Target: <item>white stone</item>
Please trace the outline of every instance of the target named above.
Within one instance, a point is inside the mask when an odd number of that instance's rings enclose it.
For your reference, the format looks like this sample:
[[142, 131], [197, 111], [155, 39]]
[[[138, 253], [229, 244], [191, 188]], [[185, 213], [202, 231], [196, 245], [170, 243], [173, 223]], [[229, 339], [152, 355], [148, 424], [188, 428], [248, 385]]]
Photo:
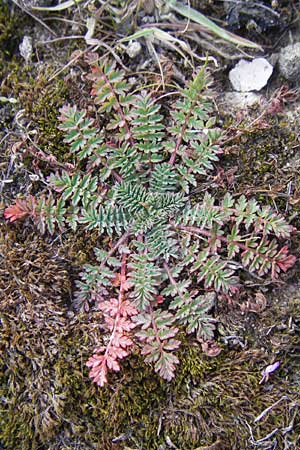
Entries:
[[137, 41], [130, 41], [127, 47], [126, 52], [131, 59], [135, 58], [141, 51], [141, 44]]
[[267, 83], [273, 71], [272, 65], [264, 58], [256, 58], [250, 62], [243, 59], [241, 59], [235, 67], [230, 71], [229, 76], [230, 81], [233, 87], [236, 91], [247, 92], [254, 91], [258, 91], [262, 89]]
[[19, 50], [21, 55], [25, 60], [25, 61], [27, 64], [30, 60], [32, 55], [33, 50], [32, 43], [32, 38], [28, 36], [25, 35], [23, 38], [22, 42], [19, 46]]

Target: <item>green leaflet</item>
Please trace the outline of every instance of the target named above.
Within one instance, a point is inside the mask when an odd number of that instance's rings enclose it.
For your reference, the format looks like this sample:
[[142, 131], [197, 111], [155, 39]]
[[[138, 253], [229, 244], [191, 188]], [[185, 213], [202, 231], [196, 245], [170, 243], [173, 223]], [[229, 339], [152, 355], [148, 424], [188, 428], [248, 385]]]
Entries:
[[133, 286], [133, 290], [131, 296], [134, 300], [134, 302], [138, 309], [142, 311], [147, 310], [147, 307], [150, 305], [158, 291], [157, 287], [160, 283], [161, 269], [148, 259], [147, 255], [134, 255], [134, 259], [129, 266], [131, 270], [130, 279]]

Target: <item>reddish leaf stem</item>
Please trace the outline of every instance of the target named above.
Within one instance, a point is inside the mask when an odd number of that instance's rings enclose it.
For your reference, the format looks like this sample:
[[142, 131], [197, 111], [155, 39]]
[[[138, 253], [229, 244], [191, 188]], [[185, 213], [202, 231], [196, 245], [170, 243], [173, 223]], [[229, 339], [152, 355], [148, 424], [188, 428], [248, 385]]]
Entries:
[[104, 360], [106, 364], [106, 358], [110, 351], [110, 347], [111, 347], [114, 341], [116, 332], [121, 315], [121, 310], [122, 304], [125, 298], [125, 294], [126, 272], [126, 262], [127, 256], [124, 252], [122, 255], [121, 269], [120, 284], [120, 286], [118, 298], [118, 310], [116, 315], [114, 319], [113, 329], [108, 343], [104, 354]]
[[[197, 104], [198, 100], [198, 95], [197, 97], [192, 103], [189, 112], [186, 114], [184, 123], [182, 127], [179, 135], [176, 142], [175, 148], [169, 160], [169, 165], [174, 165], [175, 163], [176, 157], [179, 149], [184, 137], [184, 135], [188, 126], [188, 123], [192, 115], [194, 108]], [[200, 94], [201, 90], [199, 93]]]
[[128, 121], [124, 113], [123, 109], [121, 105], [118, 97], [114, 89], [114, 88], [109, 79], [103, 71], [102, 70], [102, 74], [105, 81], [109, 87], [116, 101], [116, 106], [117, 110], [120, 115], [120, 116], [124, 122], [124, 125], [128, 135], [131, 147], [132, 146], [134, 146], [134, 139], [128, 123]]
[[182, 143], [184, 135], [185, 132], [188, 124], [188, 122], [192, 113], [192, 110], [190, 110], [185, 119], [185, 123], [183, 125], [180, 133], [177, 139], [176, 143], [175, 148], [169, 160], [169, 164], [172, 165], [174, 165], [176, 158], [176, 156], [180, 146]]
[[[198, 227], [181, 225], [177, 225], [173, 224], [176, 228], [185, 231], [195, 234], [196, 233], [209, 238], [214, 237], [222, 242], [226, 243], [227, 244], [228, 243], [228, 239], [224, 236], [218, 235], [213, 236], [213, 235], [214, 234], [207, 230], [202, 229]], [[280, 255], [281, 251], [278, 252], [274, 257], [270, 257], [268, 256], [263, 253], [258, 252], [256, 248], [249, 247], [246, 245], [238, 241], [232, 241], [233, 244], [235, 244], [240, 248], [245, 251], [249, 251], [256, 255], [258, 255], [265, 259], [273, 264], [276, 260], [276, 256]], [[289, 267], [291, 267], [295, 261], [295, 257], [292, 257]], [[272, 276], [273, 274], [274, 268], [273, 270], [272, 268]]]
[[170, 269], [167, 263], [165, 261], [163, 265], [163, 266], [169, 278], [170, 282], [173, 286], [177, 286], [175, 285], [177, 284], [174, 278], [171, 273]]
[[[131, 230], [128, 230], [117, 242], [110, 250], [107, 255], [101, 263], [99, 267], [100, 270], [104, 268], [105, 264], [106, 264], [108, 259], [113, 255], [122, 244], [126, 242], [131, 233]], [[122, 257], [122, 262], [123, 260], [123, 255]], [[122, 276], [122, 273], [121, 274]]]

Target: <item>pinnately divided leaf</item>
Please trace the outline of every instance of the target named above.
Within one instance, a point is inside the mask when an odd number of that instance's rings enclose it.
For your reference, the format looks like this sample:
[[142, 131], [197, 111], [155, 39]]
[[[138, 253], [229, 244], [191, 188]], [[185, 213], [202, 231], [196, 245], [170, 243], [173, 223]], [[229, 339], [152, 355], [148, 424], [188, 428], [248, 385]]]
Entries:
[[160, 283], [161, 269], [148, 259], [146, 255], [135, 255], [133, 261], [128, 265], [131, 270], [130, 275], [130, 281], [133, 286], [133, 291], [130, 297], [134, 299], [134, 304], [137, 306], [138, 310], [143, 311], [147, 309], [157, 294], [157, 287]]
[[148, 363], [154, 363], [155, 371], [163, 378], [169, 381], [173, 378], [176, 365], [179, 363], [178, 357], [171, 353], [179, 347], [180, 341], [174, 338], [179, 330], [173, 326], [175, 319], [173, 315], [165, 311], [159, 309], [155, 311], [150, 308], [149, 312], [134, 316], [133, 321], [142, 329], [136, 335], [143, 343], [141, 354], [146, 355], [145, 362]]

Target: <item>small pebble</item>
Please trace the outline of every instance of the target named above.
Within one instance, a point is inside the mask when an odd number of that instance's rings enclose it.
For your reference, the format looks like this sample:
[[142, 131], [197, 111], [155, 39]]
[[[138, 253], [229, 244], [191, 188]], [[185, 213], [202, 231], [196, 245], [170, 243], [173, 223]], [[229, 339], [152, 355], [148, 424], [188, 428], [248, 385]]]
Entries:
[[141, 44], [137, 41], [130, 41], [127, 47], [126, 52], [131, 59], [135, 58], [141, 51]]
[[229, 73], [229, 78], [234, 90], [243, 92], [258, 91], [262, 89], [267, 83], [273, 71], [272, 65], [264, 58], [256, 58], [250, 62], [243, 59], [241, 59], [238, 63]]
[[21, 55], [25, 60], [26, 64], [28, 64], [28, 63], [31, 59], [33, 51], [32, 42], [32, 38], [28, 36], [25, 35], [23, 38], [22, 42], [19, 46], [19, 50]]
[[285, 47], [281, 49], [279, 59], [279, 71], [287, 80], [295, 82], [296, 81], [300, 81], [300, 41], [298, 43], [291, 45]]

